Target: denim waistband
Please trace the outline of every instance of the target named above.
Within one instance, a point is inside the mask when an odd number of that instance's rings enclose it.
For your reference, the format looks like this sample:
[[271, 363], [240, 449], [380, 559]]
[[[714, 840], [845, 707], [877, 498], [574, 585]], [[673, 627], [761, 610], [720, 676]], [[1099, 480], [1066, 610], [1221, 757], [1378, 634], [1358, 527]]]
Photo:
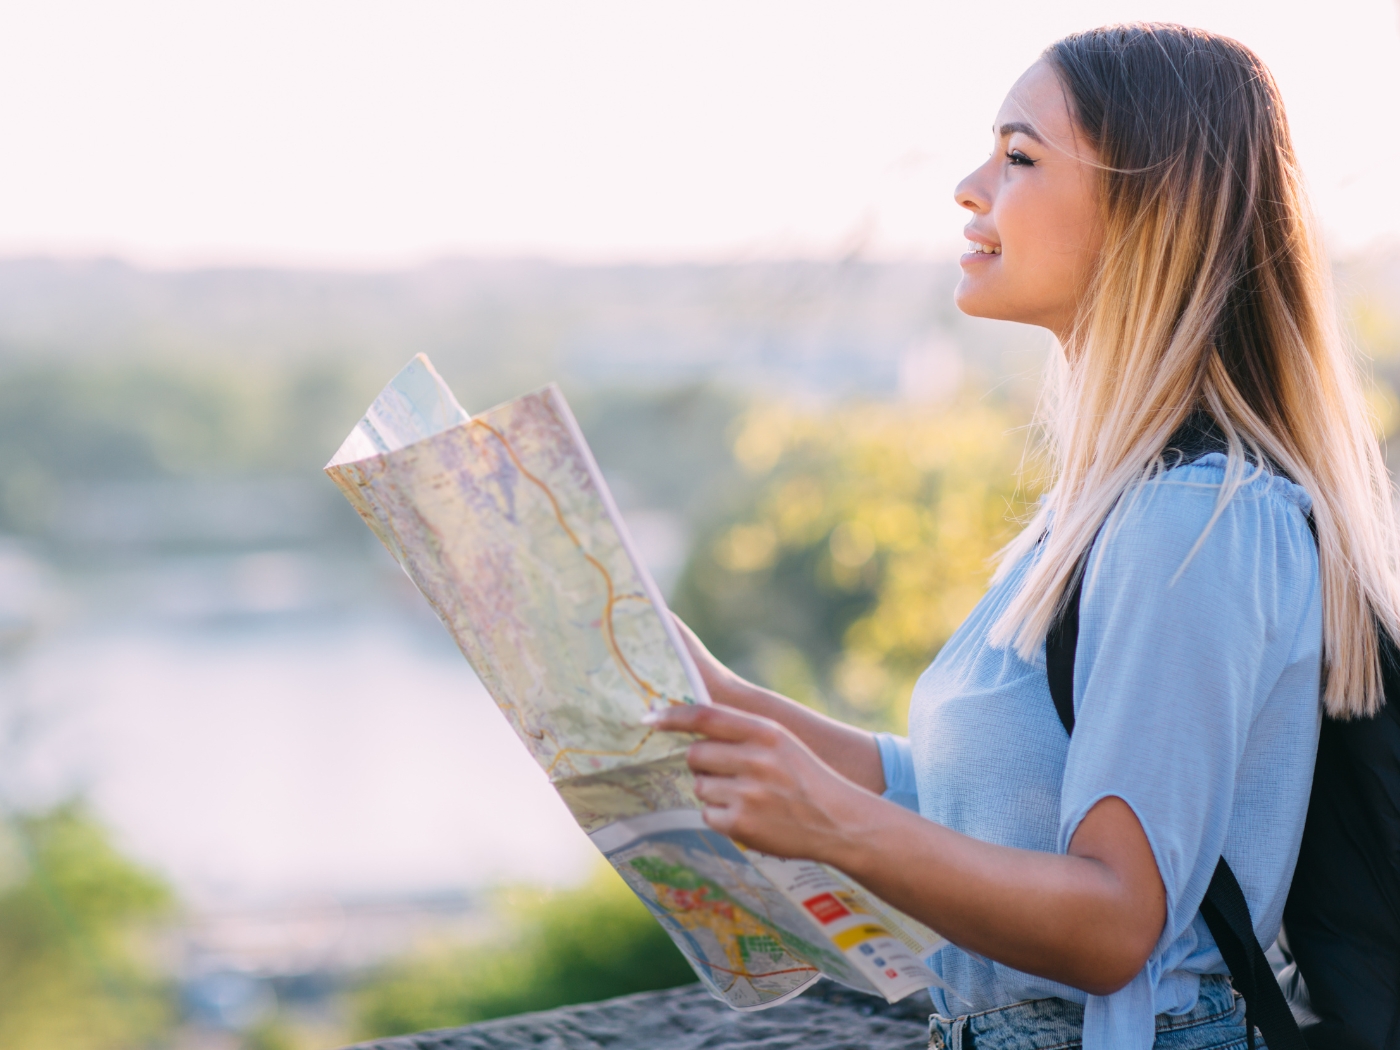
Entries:
[[[1082, 1044], [1083, 1006], [1062, 999], [1051, 998], [1025, 1001], [977, 1013], [950, 1018], [935, 1014], [930, 1017], [930, 1050], [1067, 1050]], [[1203, 1050], [1245, 1043], [1243, 1000], [1238, 1000], [1228, 979], [1222, 975], [1205, 975], [1201, 977], [1198, 1002], [1190, 1012], [1180, 1015], [1157, 1015], [1154, 1050]], [[1255, 1047], [1262, 1049], [1262, 1043], [1256, 1040]]]

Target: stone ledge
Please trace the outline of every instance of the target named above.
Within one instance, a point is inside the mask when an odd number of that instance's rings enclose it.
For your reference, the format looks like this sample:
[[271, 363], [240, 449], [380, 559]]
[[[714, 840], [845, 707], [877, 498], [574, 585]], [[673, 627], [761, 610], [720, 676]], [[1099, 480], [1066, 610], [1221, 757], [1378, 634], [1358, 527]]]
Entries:
[[927, 1020], [931, 1007], [925, 993], [918, 993], [894, 1005], [823, 980], [797, 999], [765, 1011], [737, 1013], [711, 997], [698, 984], [478, 1023], [357, 1044], [352, 1050], [505, 1050], [526, 1047], [542, 1050], [741, 1050], [924, 1050], [928, 1043]]

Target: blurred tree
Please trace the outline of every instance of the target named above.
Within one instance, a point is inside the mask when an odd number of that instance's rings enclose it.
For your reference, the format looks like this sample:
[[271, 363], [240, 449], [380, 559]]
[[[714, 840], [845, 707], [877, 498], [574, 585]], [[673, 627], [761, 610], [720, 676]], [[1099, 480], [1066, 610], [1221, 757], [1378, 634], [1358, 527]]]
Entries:
[[55, 482], [142, 478], [196, 473], [316, 472], [332, 453], [375, 392], [360, 370], [333, 363], [302, 362], [294, 368], [130, 362], [119, 367], [75, 369], [37, 367], [0, 376], [0, 527], [29, 531], [25, 496]]
[[[259, 360], [237, 365], [222, 361], [174, 362], [130, 361], [117, 366], [37, 367], [0, 373], [0, 532], [43, 538], [62, 531], [59, 520], [74, 493], [102, 483], [273, 475], [302, 482], [310, 496], [327, 504], [323, 527], [359, 546], [365, 538], [363, 525], [320, 475], [320, 470], [369, 403], [385, 375], [369, 375], [362, 362], [300, 360], [283, 366]], [[625, 505], [664, 509], [686, 521], [709, 518], [722, 497], [740, 491], [744, 478], [732, 460], [724, 434], [744, 404], [742, 398], [700, 384], [671, 389], [577, 390], [570, 395], [591, 445]]]
[[769, 687], [841, 717], [876, 727], [900, 727], [913, 681], [979, 598], [991, 573], [990, 558], [1014, 533], [1035, 492], [1017, 488], [1025, 440], [1018, 424], [1025, 413], [969, 399], [941, 408], [915, 404], [864, 404], [817, 412], [770, 404], [753, 407], [741, 421], [733, 441], [734, 457], [759, 482], [753, 503], [696, 544], [673, 604], [720, 658]]
[[611, 868], [601, 868], [591, 881], [579, 889], [551, 894], [520, 894], [504, 903], [512, 924], [508, 936], [479, 946], [429, 953], [395, 963], [374, 974], [357, 993], [357, 1014], [364, 1039], [448, 1026], [684, 984], [696, 980], [693, 971], [657, 922]]
[[726, 434], [743, 410], [746, 399], [733, 392], [699, 383], [669, 389], [591, 390], [568, 391], [569, 400], [590, 447], [624, 508], [635, 503], [672, 510], [690, 522], [705, 522], [715, 517], [715, 508], [742, 491], [746, 479], [729, 450]]
[[1389, 296], [1363, 294], [1352, 297], [1345, 305], [1344, 316], [1357, 347], [1363, 358], [1364, 372], [1368, 378], [1367, 395], [1377, 432], [1383, 438], [1393, 435], [1400, 426], [1400, 397], [1396, 394], [1400, 386], [1400, 317], [1391, 306]]
[[299, 1041], [292, 1025], [274, 1016], [256, 1023], [243, 1034], [242, 1050], [298, 1050]]
[[[332, 362], [300, 362], [294, 367], [136, 362], [114, 367], [73, 368], [39, 367], [0, 375], [0, 531], [42, 537], [54, 530], [65, 505], [64, 492], [101, 483], [174, 478], [279, 475], [299, 478], [314, 493], [326, 486], [318, 473], [375, 393], [363, 369]], [[363, 529], [349, 512], [336, 519], [345, 531], [359, 536]]]
[[0, 1045], [10, 1050], [117, 1050], [158, 1045], [175, 1020], [172, 990], [153, 975], [134, 938], [153, 921], [167, 914], [174, 900], [165, 885], [118, 854], [102, 828], [80, 804], [70, 803], [40, 814], [14, 816], [0, 826], [0, 1024]]

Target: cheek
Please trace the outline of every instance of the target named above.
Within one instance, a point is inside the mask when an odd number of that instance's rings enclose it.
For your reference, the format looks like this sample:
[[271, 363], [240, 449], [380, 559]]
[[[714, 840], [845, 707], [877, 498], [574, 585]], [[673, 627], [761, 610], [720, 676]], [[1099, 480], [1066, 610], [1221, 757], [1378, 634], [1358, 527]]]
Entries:
[[1030, 323], [1057, 324], [1076, 299], [1083, 281], [1093, 225], [1078, 194], [1055, 193], [1056, 188], [1028, 180], [1003, 186], [994, 204], [991, 216], [1003, 250], [997, 264], [967, 266], [954, 298], [959, 307], [969, 314]]
[[1001, 195], [994, 217], [1003, 248], [1003, 255], [1009, 272], [1019, 272], [1027, 276], [1042, 269], [1047, 242], [1045, 227], [1046, 217], [1051, 213], [1051, 204], [1028, 188], [1016, 187]]
[[1085, 209], [1078, 196], [1031, 192], [1028, 187], [1026, 192], [1008, 195], [1004, 214], [998, 214], [996, 220], [1002, 237], [1006, 277], [1023, 294], [1046, 305], [1065, 296], [1075, 294], [1094, 251], [1095, 212]]

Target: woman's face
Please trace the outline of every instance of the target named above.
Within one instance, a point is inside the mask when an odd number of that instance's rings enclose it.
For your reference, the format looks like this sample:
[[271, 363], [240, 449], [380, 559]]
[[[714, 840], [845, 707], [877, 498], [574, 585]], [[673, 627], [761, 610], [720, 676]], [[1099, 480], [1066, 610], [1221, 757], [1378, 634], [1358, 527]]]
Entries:
[[1048, 328], [1064, 342], [1073, 324], [1076, 309], [1089, 280], [1103, 238], [1097, 199], [1098, 175], [1093, 150], [1075, 124], [1061, 82], [1047, 62], [1039, 61], [1028, 69], [1010, 91], [995, 119], [993, 154], [956, 187], [955, 199], [973, 214], [964, 231], [970, 243], [960, 262], [963, 274], [954, 296], [959, 309], [970, 315], [1028, 323]]

